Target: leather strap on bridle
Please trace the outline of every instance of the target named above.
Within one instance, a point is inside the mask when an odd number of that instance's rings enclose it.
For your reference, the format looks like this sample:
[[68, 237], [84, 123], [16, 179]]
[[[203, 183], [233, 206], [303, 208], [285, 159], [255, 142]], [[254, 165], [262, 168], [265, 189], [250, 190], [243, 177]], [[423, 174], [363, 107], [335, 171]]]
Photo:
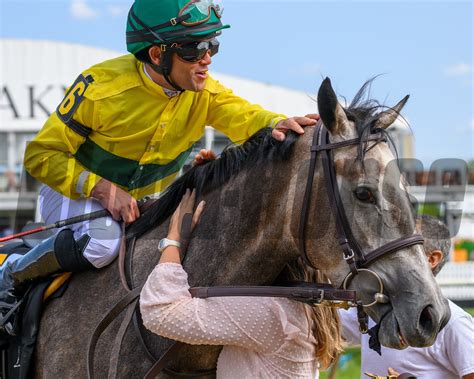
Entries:
[[[131, 291], [130, 284], [128, 281], [127, 274], [125, 267], [126, 257], [127, 253], [126, 226], [123, 221], [121, 224], [121, 240], [119, 248], [118, 265], [120, 278], [122, 285], [127, 292]], [[142, 200], [138, 202], [140, 214], [144, 213], [149, 209], [156, 203], [157, 199], [149, 199], [145, 200]], [[135, 238], [131, 242], [133, 245], [135, 242]]]
[[172, 357], [180, 351], [185, 344], [177, 341], [175, 341], [166, 351], [160, 359], [156, 361], [145, 375], [143, 379], [152, 379], [156, 378], [161, 371], [165, 369], [166, 365]]
[[122, 285], [127, 292], [131, 291], [131, 290], [127, 281], [125, 270], [126, 245], [126, 237], [125, 222], [122, 222], [121, 225], [121, 240], [119, 248], [118, 265], [120, 278]]
[[248, 296], [269, 297], [282, 297], [307, 303], [318, 304], [324, 301], [337, 301], [356, 302], [356, 291], [344, 290], [336, 289], [331, 286], [318, 286], [318, 283], [313, 286], [307, 285], [303, 287], [296, 286], [292, 287], [264, 286], [233, 286], [199, 287], [191, 288], [190, 291], [193, 297], [203, 298], [216, 297]]
[[[364, 253], [357, 240], [354, 236], [345, 212], [337, 181], [333, 160], [332, 150], [353, 145], [359, 144], [361, 140], [360, 138], [351, 139], [334, 143], [330, 143], [328, 130], [324, 126], [320, 119], [314, 131], [311, 149], [311, 157], [310, 166], [301, 215], [300, 222], [300, 251], [302, 256], [305, 261], [310, 263], [305, 246], [305, 229], [311, 194], [312, 183], [314, 179], [317, 155], [320, 151], [322, 155], [322, 162], [327, 192], [332, 212], [336, 219], [336, 229], [338, 242], [343, 252], [344, 258], [348, 264], [353, 275], [357, 274], [359, 268], [366, 267], [385, 254], [390, 253], [419, 244], [423, 244], [423, 237], [417, 234], [406, 237], [402, 237], [394, 241], [392, 241], [368, 253]], [[386, 138], [380, 133], [375, 133], [368, 136], [365, 140], [377, 142]]]
[[127, 306], [128, 308], [125, 314], [119, 329], [114, 340], [110, 356], [109, 365], [108, 379], [117, 379], [118, 366], [121, 348], [123, 339], [130, 323], [130, 321], [135, 311], [137, 305], [138, 299]]
[[365, 260], [361, 267], [366, 267], [385, 254], [403, 249], [416, 245], [425, 243], [424, 242], [423, 236], [416, 234], [408, 237], [403, 237], [393, 241], [391, 241], [384, 245], [370, 252], [365, 255]]
[[131, 304], [136, 305], [137, 299], [141, 291], [141, 287], [138, 287], [127, 293], [119, 302], [117, 302], [114, 306], [103, 318], [99, 323], [95, 329], [93, 333], [89, 342], [88, 350], [87, 355], [87, 371], [88, 379], [94, 379], [94, 358], [96, 346], [99, 339], [101, 335], [105, 330], [115, 319], [121, 312]]
[[[343, 252], [344, 258], [348, 264], [352, 273], [357, 273], [357, 267], [355, 253], [360, 261], [364, 260], [362, 249], [353, 235], [351, 228], [346, 216], [340, 194], [335, 171], [332, 164], [333, 160], [332, 151], [328, 148], [329, 144], [329, 137], [327, 129], [323, 127], [321, 122], [315, 134], [321, 134], [321, 139], [319, 148], [322, 152], [322, 161], [328, 197], [332, 211], [336, 218], [336, 229], [338, 237], [338, 242]], [[331, 145], [337, 145], [337, 148], [358, 144], [360, 139], [353, 139], [344, 141]]]
[[[314, 131], [310, 153], [310, 165], [304, 195], [299, 227], [299, 245], [300, 253], [305, 263], [314, 268], [314, 266], [308, 258], [305, 243], [305, 233], [307, 217], [310, 204], [312, 188], [316, 169], [317, 153], [322, 152], [327, 153], [322, 157], [332, 163], [331, 150], [353, 145], [359, 144], [360, 138], [353, 139], [332, 143], [328, 143], [327, 130], [323, 125], [322, 120], [319, 120]], [[347, 258], [348, 263], [352, 270], [356, 270], [355, 264], [355, 260], [350, 258], [351, 254], [353, 256], [348, 239], [344, 235], [344, 228], [343, 223], [347, 224], [347, 228], [351, 236], [350, 228], [344, 213], [339, 193], [336, 179], [333, 170], [325, 170], [325, 178], [327, 189], [329, 199], [333, 213], [337, 216], [336, 227], [338, 230], [339, 239], [339, 243], [344, 253], [344, 257]], [[331, 196], [333, 186], [337, 188], [338, 200]], [[379, 136], [371, 135], [367, 140], [378, 140]], [[331, 167], [330, 163], [325, 164], [323, 161], [323, 165], [325, 169]], [[352, 237], [354, 245], [358, 246], [357, 241]], [[363, 256], [360, 252], [361, 250], [359, 247], [359, 255], [363, 260]], [[327, 134], [321, 136], [323, 129]], [[340, 203], [339, 207], [335, 201]]]
[[[315, 171], [317, 154], [316, 150], [311, 149], [310, 162], [309, 170], [306, 184], [301, 213], [300, 217], [299, 230], [299, 246], [300, 254], [303, 260], [307, 265], [316, 269], [316, 268], [311, 262], [308, 257], [305, 244], [306, 238], [305, 229], [308, 214]], [[313, 137], [313, 146], [317, 144], [317, 134], [315, 130]], [[321, 121], [319, 121], [317, 125], [321, 125]]]

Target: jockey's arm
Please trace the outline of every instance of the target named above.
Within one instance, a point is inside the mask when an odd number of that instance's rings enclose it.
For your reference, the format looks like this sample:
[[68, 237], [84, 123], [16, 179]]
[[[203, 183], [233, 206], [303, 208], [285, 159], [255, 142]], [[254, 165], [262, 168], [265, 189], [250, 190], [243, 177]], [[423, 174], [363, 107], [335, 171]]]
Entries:
[[[82, 196], [89, 197], [93, 188], [102, 178], [96, 174], [88, 172], [73, 156], [84, 142], [86, 138], [70, 128], [60, 119], [55, 111], [48, 119], [43, 127], [27, 146], [25, 153], [24, 164], [26, 169], [33, 177], [69, 198], [76, 199]], [[84, 99], [74, 115], [74, 120], [89, 127], [94, 129], [94, 102]]]
[[[87, 138], [65, 124], [55, 111], [48, 119], [43, 127], [32, 141], [28, 145], [25, 152], [24, 165], [28, 172], [37, 179], [63, 195], [72, 199], [76, 199], [80, 197], [94, 197], [101, 203], [103, 207], [109, 210], [115, 220], [123, 219], [126, 223], [130, 223], [140, 216], [136, 200], [129, 194], [111, 182], [94, 173], [87, 170], [74, 156], [74, 155]], [[98, 118], [95, 112], [93, 101], [83, 98], [80, 104], [74, 113], [73, 120], [94, 131], [98, 126]]]
[[237, 96], [230, 90], [219, 84], [219, 91], [214, 96], [209, 108], [208, 125], [212, 126], [226, 135], [234, 142], [244, 142], [259, 130], [265, 127], [269, 127], [273, 128], [272, 136], [279, 141], [283, 141], [288, 130], [292, 130], [300, 134], [304, 133], [302, 128], [309, 125], [314, 125], [319, 118], [319, 115], [312, 114], [302, 117], [294, 117], [288, 118], [284, 115], [268, 111], [256, 104], [252, 104], [246, 100]]
[[234, 94], [232, 91], [219, 84], [219, 90], [213, 96], [208, 111], [207, 124], [212, 126], [230, 138], [233, 142], [242, 143], [259, 130], [265, 127], [270, 127], [274, 128], [279, 121], [286, 119], [285, 115], [272, 112], [265, 110], [259, 105], [251, 103]]

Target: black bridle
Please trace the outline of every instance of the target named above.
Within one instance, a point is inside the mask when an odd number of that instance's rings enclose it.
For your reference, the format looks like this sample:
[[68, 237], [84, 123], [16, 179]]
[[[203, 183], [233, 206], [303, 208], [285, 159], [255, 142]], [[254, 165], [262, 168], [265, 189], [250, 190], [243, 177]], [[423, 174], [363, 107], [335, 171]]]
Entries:
[[367, 267], [380, 257], [418, 244], [423, 244], [423, 236], [416, 234], [396, 239], [369, 252], [365, 252], [358, 242], [353, 233], [345, 212], [337, 181], [332, 150], [360, 144], [362, 142], [376, 142], [386, 141], [385, 136], [380, 132], [372, 133], [361, 142], [361, 138], [356, 138], [334, 143], [330, 142], [328, 130], [320, 120], [316, 125], [312, 141], [310, 163], [300, 220], [299, 233], [299, 247], [302, 258], [308, 265], [314, 267], [307, 254], [305, 232], [316, 166], [317, 156], [320, 152], [327, 192], [332, 212], [336, 219], [336, 227], [337, 239], [343, 253], [343, 257], [350, 269], [341, 286], [345, 290], [349, 284], [351, 279], [361, 271], [370, 273], [377, 278], [380, 288], [373, 301], [369, 304], [358, 303], [360, 328], [362, 332], [367, 332], [367, 326], [361, 323], [363, 307], [369, 307], [378, 303], [388, 303], [388, 297], [383, 294], [383, 282], [379, 275]]

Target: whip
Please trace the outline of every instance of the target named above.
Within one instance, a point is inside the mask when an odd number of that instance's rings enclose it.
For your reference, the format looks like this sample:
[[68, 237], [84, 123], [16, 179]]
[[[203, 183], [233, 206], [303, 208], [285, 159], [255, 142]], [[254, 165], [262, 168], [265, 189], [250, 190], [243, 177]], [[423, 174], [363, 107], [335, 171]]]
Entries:
[[81, 222], [95, 219], [112, 215], [109, 211], [105, 209], [93, 212], [69, 218], [70, 219], [61, 220], [51, 224], [39, 227], [26, 231], [0, 238], [0, 243], [8, 241], [16, 238], [20, 238], [24, 236], [45, 231], [56, 228], [60, 228], [69, 225]]

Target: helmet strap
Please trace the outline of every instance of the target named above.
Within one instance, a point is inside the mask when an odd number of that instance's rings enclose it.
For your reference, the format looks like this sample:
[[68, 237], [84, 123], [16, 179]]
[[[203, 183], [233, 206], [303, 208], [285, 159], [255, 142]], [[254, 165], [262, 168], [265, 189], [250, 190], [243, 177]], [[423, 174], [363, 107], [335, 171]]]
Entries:
[[152, 63], [150, 65], [155, 72], [163, 76], [168, 83], [176, 90], [180, 92], [184, 92], [184, 89], [179, 86], [172, 81], [170, 76], [172, 68], [172, 52], [162, 51], [161, 56], [161, 64], [157, 65]]

